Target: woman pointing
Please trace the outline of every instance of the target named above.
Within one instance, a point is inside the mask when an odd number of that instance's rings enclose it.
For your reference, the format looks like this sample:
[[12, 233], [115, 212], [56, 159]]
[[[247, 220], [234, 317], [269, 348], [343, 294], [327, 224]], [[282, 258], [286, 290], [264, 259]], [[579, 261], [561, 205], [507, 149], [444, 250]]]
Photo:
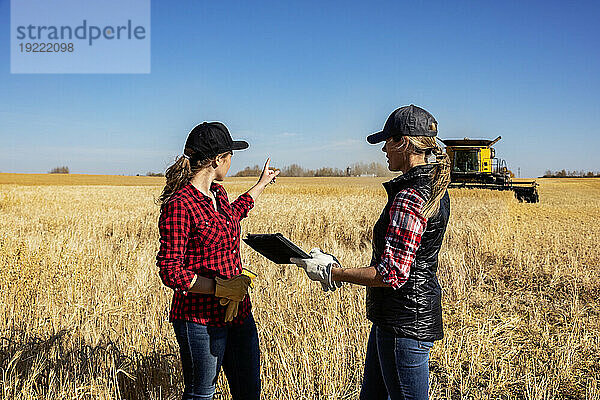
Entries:
[[180, 350], [185, 385], [183, 399], [212, 399], [221, 365], [226, 374], [233, 399], [260, 399], [259, 348], [257, 331], [248, 294], [252, 273], [243, 270], [239, 253], [240, 245], [240, 222], [254, 205], [254, 201], [279, 173], [270, 169], [268, 159], [257, 184], [230, 203], [224, 187], [217, 183], [224, 179], [230, 167], [233, 151], [248, 148], [248, 142], [233, 141], [225, 125], [218, 122], [206, 122], [195, 127], [188, 136], [183, 154], [166, 172], [166, 184], [160, 197], [161, 211], [159, 222], [160, 244], [157, 260], [160, 276], [164, 284], [174, 290], [169, 319], [172, 323]]

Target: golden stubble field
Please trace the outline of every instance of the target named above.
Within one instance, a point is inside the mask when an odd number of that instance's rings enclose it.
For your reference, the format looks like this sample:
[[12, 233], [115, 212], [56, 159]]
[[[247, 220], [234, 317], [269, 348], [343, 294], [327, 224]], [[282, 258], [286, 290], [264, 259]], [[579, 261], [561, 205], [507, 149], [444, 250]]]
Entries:
[[[15, 184], [4, 173], [0, 183], [0, 399], [177, 399], [182, 385], [177, 345], [167, 315], [172, 292], [160, 282], [154, 262], [158, 244], [157, 220], [160, 209], [153, 202], [161, 190], [159, 178], [127, 177], [82, 179], [37, 177]], [[451, 190], [452, 214], [440, 260], [439, 276], [443, 291], [445, 339], [436, 343], [431, 354], [431, 399], [600, 399], [600, 253], [600, 180], [596, 179], [539, 179], [541, 204], [519, 204], [510, 193], [461, 190]], [[348, 285], [333, 293], [325, 293], [294, 266], [277, 266], [242, 245], [243, 262], [260, 275], [252, 295], [261, 343], [263, 399], [357, 399], [369, 324], [364, 315], [364, 288]], [[265, 192], [242, 225], [244, 233], [281, 232], [307, 250], [317, 245], [337, 255], [345, 266], [364, 266], [369, 262], [371, 229], [385, 203], [385, 194], [378, 178], [281, 178]], [[254, 179], [228, 179], [225, 184], [231, 199], [254, 183]], [[217, 398], [229, 398], [222, 381]]]

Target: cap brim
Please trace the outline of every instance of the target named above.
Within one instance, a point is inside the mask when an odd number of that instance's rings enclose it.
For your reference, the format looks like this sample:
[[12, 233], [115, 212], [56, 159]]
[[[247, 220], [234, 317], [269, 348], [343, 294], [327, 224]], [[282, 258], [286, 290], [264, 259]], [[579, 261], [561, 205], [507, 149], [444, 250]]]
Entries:
[[232, 146], [232, 150], [243, 150], [248, 148], [249, 146], [249, 144], [245, 141], [233, 141]]
[[386, 132], [382, 131], [371, 134], [367, 138], [368, 143], [372, 144], [376, 144], [380, 142], [385, 141], [388, 137], [392, 136], [390, 135]]

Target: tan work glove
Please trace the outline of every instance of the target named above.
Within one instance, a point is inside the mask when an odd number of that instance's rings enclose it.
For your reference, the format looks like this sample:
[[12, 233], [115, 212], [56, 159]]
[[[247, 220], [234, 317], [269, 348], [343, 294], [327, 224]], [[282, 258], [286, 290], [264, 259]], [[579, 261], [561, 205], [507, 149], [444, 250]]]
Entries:
[[224, 279], [217, 277], [215, 279], [216, 284], [215, 291], [215, 296], [220, 297], [220, 304], [223, 306], [227, 306], [225, 318], [225, 322], [230, 322], [237, 316], [238, 312], [239, 304], [248, 292], [248, 287], [252, 288], [253, 286], [252, 280], [258, 275], [244, 268], [241, 274], [231, 279]]

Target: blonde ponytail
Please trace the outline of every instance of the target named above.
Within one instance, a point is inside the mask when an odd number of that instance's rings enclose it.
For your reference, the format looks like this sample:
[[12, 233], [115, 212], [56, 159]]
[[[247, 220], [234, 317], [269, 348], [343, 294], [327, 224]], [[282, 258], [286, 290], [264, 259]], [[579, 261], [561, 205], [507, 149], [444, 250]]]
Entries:
[[435, 161], [431, 164], [435, 165], [432, 174], [432, 192], [430, 197], [424, 205], [422, 213], [425, 218], [430, 218], [438, 213], [441, 199], [444, 195], [450, 183], [450, 163], [448, 155], [443, 152], [443, 148], [438, 143], [435, 137], [417, 136], [406, 136], [411, 151], [418, 153], [433, 153], [435, 156]]

